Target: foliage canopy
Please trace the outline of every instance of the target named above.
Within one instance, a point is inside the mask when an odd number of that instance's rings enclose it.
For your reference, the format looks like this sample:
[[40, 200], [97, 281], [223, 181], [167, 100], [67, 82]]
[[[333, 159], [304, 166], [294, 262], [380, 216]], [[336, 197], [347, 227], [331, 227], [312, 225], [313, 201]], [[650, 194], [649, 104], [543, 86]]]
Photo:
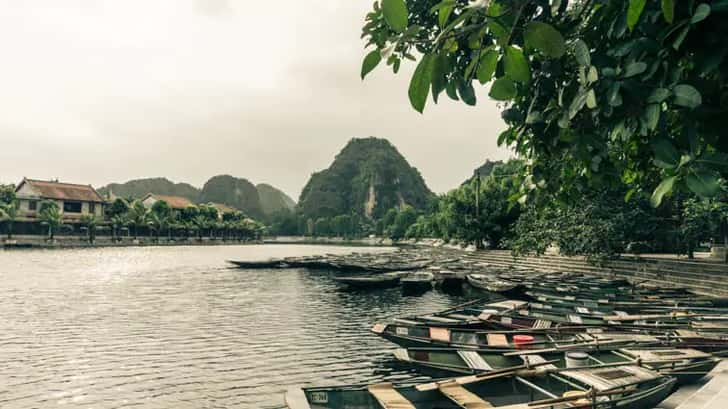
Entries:
[[[375, 2], [362, 30], [368, 46], [377, 47], [365, 58], [364, 76], [383, 60], [397, 73], [403, 60], [419, 60], [407, 92], [413, 107], [422, 113], [429, 95], [436, 103], [442, 93], [473, 106], [476, 102], [475, 85], [490, 84], [490, 97], [503, 103], [502, 116], [509, 128], [499, 136], [498, 143], [510, 145], [528, 163], [521, 196], [544, 190], [561, 195], [574, 195], [574, 185], [589, 185], [598, 189], [626, 184], [626, 200], [639, 191], [648, 191], [655, 207], [674, 191], [685, 190], [707, 198], [721, 193], [720, 180], [728, 174], [728, 137], [722, 135], [728, 123], [728, 63], [728, 27], [723, 23], [728, 11], [728, 0], [650, 0], [387, 0]], [[380, 58], [372, 57], [377, 50]]]

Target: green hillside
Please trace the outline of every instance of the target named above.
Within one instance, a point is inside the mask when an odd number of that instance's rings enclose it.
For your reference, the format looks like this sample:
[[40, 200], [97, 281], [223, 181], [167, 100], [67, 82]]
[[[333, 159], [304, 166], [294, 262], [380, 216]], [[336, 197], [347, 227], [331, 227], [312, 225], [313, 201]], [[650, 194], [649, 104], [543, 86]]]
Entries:
[[208, 180], [203, 187], [198, 200], [201, 203], [211, 202], [224, 204], [242, 211], [247, 215], [259, 220], [264, 218], [265, 214], [261, 205], [261, 201], [257, 189], [251, 182], [246, 179], [238, 178], [228, 175], [219, 175]]
[[175, 183], [165, 178], [146, 178], [144, 179], [132, 180], [125, 183], [113, 183], [97, 190], [104, 196], [111, 192], [117, 197], [132, 198], [142, 198], [149, 193], [154, 193], [162, 195], [177, 196], [184, 197], [194, 202], [198, 199], [200, 192], [198, 188], [186, 183]]
[[416, 208], [424, 208], [428, 200], [433, 194], [426, 185], [418, 170], [410, 166], [406, 160], [387, 139], [371, 138], [352, 139], [337, 156], [329, 168], [313, 174], [301, 193], [298, 210], [307, 217], [315, 219], [321, 217], [331, 217], [342, 214], [355, 213], [368, 218], [378, 219], [389, 209], [402, 206], [406, 204]]
[[260, 200], [261, 205], [263, 212], [267, 215], [271, 215], [282, 210], [293, 210], [296, 205], [295, 201], [283, 192], [280, 190], [268, 184], [261, 183], [256, 186]]

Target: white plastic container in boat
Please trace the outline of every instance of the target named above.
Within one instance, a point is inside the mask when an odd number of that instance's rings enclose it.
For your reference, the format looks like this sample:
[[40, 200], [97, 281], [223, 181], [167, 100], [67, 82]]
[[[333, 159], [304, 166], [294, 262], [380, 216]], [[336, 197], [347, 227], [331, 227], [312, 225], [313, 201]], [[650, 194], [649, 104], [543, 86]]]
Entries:
[[565, 357], [566, 364], [567, 368], [579, 368], [589, 366], [589, 355], [584, 352], [566, 352]]

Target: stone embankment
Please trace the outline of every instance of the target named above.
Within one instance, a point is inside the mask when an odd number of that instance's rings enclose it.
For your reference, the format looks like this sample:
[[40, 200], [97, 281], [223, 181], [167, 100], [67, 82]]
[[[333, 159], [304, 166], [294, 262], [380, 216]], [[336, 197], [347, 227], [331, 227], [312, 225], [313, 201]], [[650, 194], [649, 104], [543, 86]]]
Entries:
[[566, 271], [586, 273], [625, 278], [638, 282], [642, 281], [662, 286], [677, 286], [690, 288], [697, 292], [701, 293], [728, 297], [728, 264], [715, 261], [705, 260], [696, 261], [671, 259], [658, 256], [624, 256], [618, 259], [608, 260], [598, 265], [591, 264], [582, 257], [567, 257], [555, 255], [531, 256], [514, 258], [509, 251], [496, 250], [466, 252], [464, 258], [471, 260], [501, 266], [507, 266], [516, 265], [529, 267], [541, 271]]

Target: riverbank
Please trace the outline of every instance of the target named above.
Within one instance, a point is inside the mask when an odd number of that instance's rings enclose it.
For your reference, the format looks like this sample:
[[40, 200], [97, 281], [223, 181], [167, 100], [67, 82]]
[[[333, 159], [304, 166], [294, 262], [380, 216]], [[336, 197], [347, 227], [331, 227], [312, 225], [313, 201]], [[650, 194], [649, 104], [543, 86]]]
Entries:
[[12, 240], [4, 239], [0, 240], [0, 249], [10, 250], [21, 249], [68, 249], [91, 248], [110, 248], [117, 247], [121, 248], [130, 247], [167, 246], [203, 246], [236, 245], [263, 244], [263, 240], [255, 240], [243, 241], [204, 237], [202, 239], [194, 238], [161, 238], [157, 239], [148, 237], [134, 239], [130, 237], [124, 237], [115, 241], [108, 237], [97, 237], [92, 244], [85, 237], [71, 236], [57, 236], [52, 242], [41, 236], [15, 236]]
[[[86, 237], [58, 235], [51, 243], [43, 236], [31, 236], [19, 235], [10, 240], [0, 238], [0, 249], [66, 249], [89, 248], [126, 247], [162, 246], [203, 246], [226, 245], [268, 244], [321, 245], [367, 247], [391, 247], [399, 244], [387, 238], [366, 238], [346, 239], [338, 237], [311, 237], [291, 236], [265, 237], [260, 240], [250, 240], [244, 241], [205, 237], [201, 239], [195, 238], [173, 238], [161, 237], [157, 239], [149, 237], [139, 237], [135, 239], [128, 237], [124, 237], [116, 241], [104, 236], [96, 238], [93, 243], [89, 243]], [[407, 245], [411, 243], [400, 243]]]

